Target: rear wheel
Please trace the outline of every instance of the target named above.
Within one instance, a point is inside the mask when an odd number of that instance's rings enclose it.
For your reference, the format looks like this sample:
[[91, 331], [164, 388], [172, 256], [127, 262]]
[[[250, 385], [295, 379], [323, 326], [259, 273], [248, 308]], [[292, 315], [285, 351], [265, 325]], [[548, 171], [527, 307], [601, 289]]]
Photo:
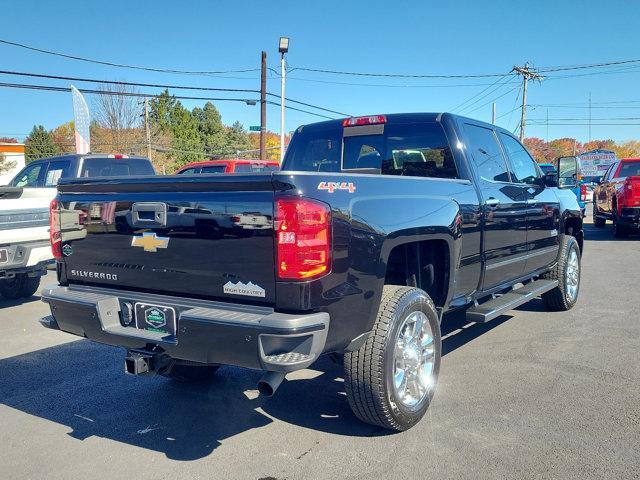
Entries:
[[191, 365], [177, 364], [173, 363], [166, 371], [160, 373], [161, 375], [181, 383], [191, 383], [209, 381], [214, 375], [220, 366], [217, 365]]
[[558, 311], [562, 311], [571, 310], [577, 301], [580, 286], [581, 264], [581, 255], [577, 240], [572, 236], [564, 235], [561, 237], [560, 250], [560, 257], [557, 263], [553, 269], [541, 277], [548, 279], [558, 280], [558, 286], [542, 295], [543, 302], [549, 310]]
[[412, 427], [424, 416], [434, 394], [440, 367], [441, 347], [440, 331], [437, 313], [430, 297], [421, 289], [399, 286], [384, 286], [379, 312], [371, 334], [363, 346], [356, 351], [346, 353], [344, 357], [345, 383], [348, 401], [355, 415], [364, 422], [392, 430], [402, 431]]
[[17, 274], [11, 279], [0, 280], [0, 295], [6, 299], [28, 298], [35, 294], [38, 289], [40, 281], [40, 276], [30, 277], [25, 272], [20, 274]]

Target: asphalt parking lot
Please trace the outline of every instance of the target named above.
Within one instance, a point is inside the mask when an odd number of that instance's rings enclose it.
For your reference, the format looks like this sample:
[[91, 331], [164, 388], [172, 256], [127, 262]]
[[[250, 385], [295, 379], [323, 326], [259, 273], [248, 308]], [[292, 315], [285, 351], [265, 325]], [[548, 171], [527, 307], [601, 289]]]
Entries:
[[[184, 386], [162, 378], [134, 378], [123, 375], [123, 351], [41, 328], [36, 319], [48, 312], [37, 296], [22, 302], [0, 302], [0, 479], [142, 478], [211, 479], [386, 478], [637, 478], [640, 467], [640, 322], [638, 304], [640, 238], [614, 240], [610, 226], [601, 231], [588, 224], [579, 304], [569, 313], [546, 313], [539, 299], [486, 325], [466, 324], [460, 315], [446, 317], [443, 324], [444, 348], [440, 382], [434, 402], [421, 424], [407, 432], [392, 435], [358, 422], [351, 412], [344, 396], [341, 367], [325, 359], [312, 369], [291, 376], [271, 400], [256, 397], [257, 373], [224, 367], [209, 385]], [[42, 285], [56, 282], [51, 272]]]

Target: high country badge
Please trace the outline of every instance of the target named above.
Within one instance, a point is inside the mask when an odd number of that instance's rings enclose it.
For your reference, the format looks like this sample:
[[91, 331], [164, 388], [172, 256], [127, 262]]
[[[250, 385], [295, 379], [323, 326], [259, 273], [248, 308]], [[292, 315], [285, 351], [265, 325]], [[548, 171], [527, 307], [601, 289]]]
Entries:
[[265, 297], [265, 290], [261, 287], [251, 282], [246, 283], [240, 282], [234, 283], [230, 281], [223, 286], [224, 293], [236, 295], [241, 295], [255, 297]]

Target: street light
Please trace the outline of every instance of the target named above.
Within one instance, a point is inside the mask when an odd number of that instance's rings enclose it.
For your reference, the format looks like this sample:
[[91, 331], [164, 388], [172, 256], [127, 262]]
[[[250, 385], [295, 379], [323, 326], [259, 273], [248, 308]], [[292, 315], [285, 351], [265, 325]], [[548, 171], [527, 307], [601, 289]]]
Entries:
[[279, 51], [281, 55], [281, 114], [280, 137], [280, 156], [281, 162], [284, 156], [285, 149], [284, 145], [285, 141], [285, 88], [286, 72], [285, 55], [289, 49], [289, 37], [280, 37], [279, 42]]

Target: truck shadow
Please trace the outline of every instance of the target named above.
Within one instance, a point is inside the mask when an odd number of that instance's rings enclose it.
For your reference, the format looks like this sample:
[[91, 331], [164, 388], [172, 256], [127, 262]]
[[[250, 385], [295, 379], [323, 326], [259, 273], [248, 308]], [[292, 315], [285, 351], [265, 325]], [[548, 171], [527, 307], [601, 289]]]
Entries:
[[35, 302], [40, 300], [40, 295], [34, 295], [30, 297], [12, 300], [8, 300], [0, 297], [0, 309], [4, 308], [17, 306]]
[[[345, 395], [342, 367], [327, 358], [322, 358], [309, 370], [291, 375], [272, 398], [258, 397], [255, 389], [260, 373], [228, 366], [221, 368], [211, 381], [203, 384], [178, 384], [161, 377], [132, 377], [122, 374], [123, 350], [93, 343], [85, 339], [68, 343], [0, 360], [0, 403], [15, 409], [68, 427], [70, 436], [81, 441], [92, 436], [100, 437], [164, 453], [169, 458], [182, 461], [194, 460], [208, 456], [225, 440], [247, 431], [261, 429], [277, 420], [310, 429], [347, 436], [378, 436], [388, 434], [385, 430], [361, 423], [351, 412]], [[448, 318], [444, 325], [443, 351], [445, 355], [505, 321], [500, 319], [485, 325], [475, 325], [464, 328], [464, 315]]]

